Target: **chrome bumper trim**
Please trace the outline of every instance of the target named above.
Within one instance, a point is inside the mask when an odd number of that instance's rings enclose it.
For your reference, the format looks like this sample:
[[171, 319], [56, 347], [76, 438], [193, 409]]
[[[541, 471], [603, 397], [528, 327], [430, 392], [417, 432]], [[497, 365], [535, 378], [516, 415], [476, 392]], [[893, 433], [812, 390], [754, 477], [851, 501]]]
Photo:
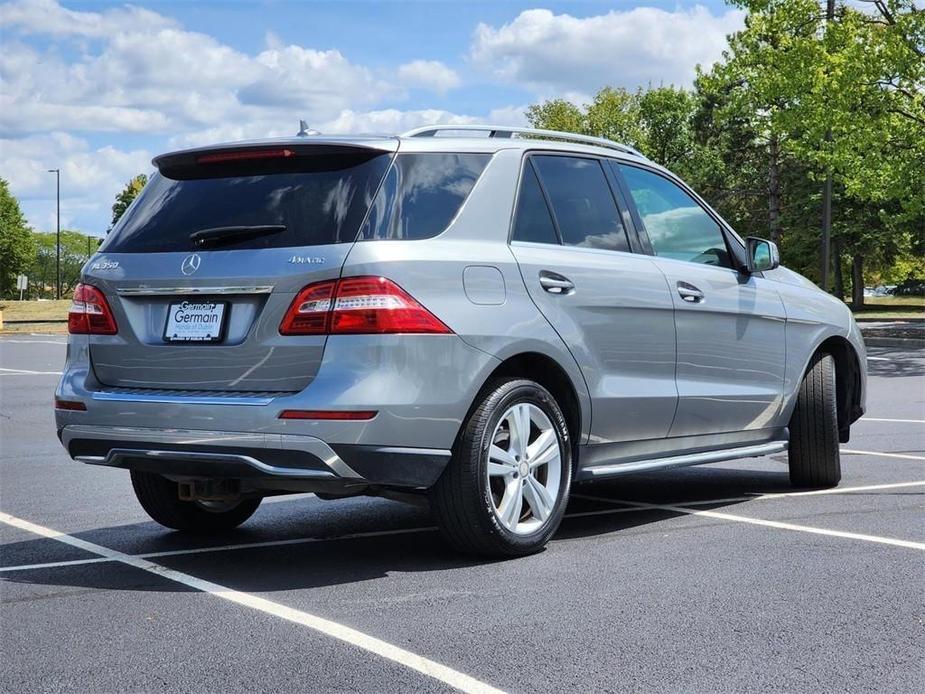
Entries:
[[272, 292], [274, 286], [224, 286], [216, 287], [133, 287], [117, 288], [117, 293], [121, 296], [162, 296], [195, 295], [268, 294]]
[[[92, 399], [98, 401], [107, 401], [145, 403], [165, 403], [195, 405], [222, 405], [245, 406], [264, 406], [270, 404], [275, 397], [262, 396], [258, 397], [250, 396], [204, 396], [153, 394], [123, 393], [107, 391], [93, 391], [91, 395]], [[281, 392], [281, 396], [290, 395], [290, 392]]]
[[[297, 435], [187, 430], [167, 430], [125, 427], [108, 427], [85, 425], [66, 425], [61, 432], [61, 442], [68, 451], [70, 442], [76, 439], [85, 439], [109, 441], [143, 441], [151, 444], [151, 448], [139, 449], [113, 448], [105, 458], [101, 456], [79, 456], [74, 459], [89, 464], [117, 465], [126, 457], [146, 457], [179, 460], [189, 460], [243, 463], [269, 475], [363, 480], [363, 478], [346, 464], [326, 442], [314, 437]], [[251, 456], [219, 452], [195, 452], [162, 450], [155, 448], [159, 444], [209, 446], [218, 448], [231, 447], [264, 448], [270, 450], [293, 450], [305, 452], [319, 459], [330, 469], [331, 473], [292, 468], [286, 468], [269, 465]]]

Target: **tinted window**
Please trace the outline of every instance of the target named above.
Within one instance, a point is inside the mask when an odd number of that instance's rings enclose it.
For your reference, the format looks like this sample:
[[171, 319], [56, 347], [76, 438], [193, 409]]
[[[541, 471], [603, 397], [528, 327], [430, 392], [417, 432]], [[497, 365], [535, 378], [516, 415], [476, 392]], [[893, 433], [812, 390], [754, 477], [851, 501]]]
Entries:
[[681, 188], [664, 177], [637, 167], [619, 165], [643, 222], [656, 255], [670, 258], [711, 265], [730, 266], [727, 248], [720, 227], [694, 199]]
[[386, 178], [373, 206], [362, 234], [363, 239], [421, 239], [433, 237], [444, 231], [456, 215], [490, 159], [489, 154], [461, 154], [424, 153], [398, 155]]
[[284, 232], [221, 244], [222, 249], [310, 246], [354, 241], [369, 204], [388, 166], [390, 154], [351, 154], [299, 156], [278, 164], [276, 173], [268, 162], [236, 165], [233, 169], [223, 165], [214, 170], [207, 165], [199, 166], [194, 177], [186, 170], [182, 181], [156, 173], [109, 235], [103, 247], [105, 252], [155, 252], [196, 250], [189, 234], [198, 230], [229, 226], [284, 225]]
[[555, 156], [538, 156], [533, 158], [550, 200], [564, 245], [623, 251], [628, 250], [627, 238], [613, 196], [601, 165], [598, 160]]
[[551, 216], [531, 163], [528, 161], [524, 168], [524, 172], [518, 197], [512, 239], [522, 241], [557, 244], [559, 242]]

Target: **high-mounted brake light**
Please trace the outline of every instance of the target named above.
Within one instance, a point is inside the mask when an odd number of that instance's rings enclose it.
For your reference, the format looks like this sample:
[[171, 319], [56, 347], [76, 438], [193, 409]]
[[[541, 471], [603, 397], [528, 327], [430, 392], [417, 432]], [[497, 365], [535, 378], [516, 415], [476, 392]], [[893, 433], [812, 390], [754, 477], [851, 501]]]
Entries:
[[288, 149], [255, 149], [251, 150], [244, 150], [212, 153], [199, 156], [196, 160], [197, 164], [218, 163], [232, 161], [261, 160], [267, 159], [286, 158], [296, 156], [295, 151]]
[[111, 310], [102, 292], [95, 287], [85, 284], [78, 284], [75, 288], [72, 303], [68, 315], [68, 333], [73, 334], [93, 334], [112, 335], [118, 332], [116, 323]]
[[293, 300], [279, 328], [280, 333], [286, 335], [329, 334], [383, 334], [392, 333], [447, 334], [452, 332], [447, 326], [395, 283], [383, 277], [361, 276], [317, 283], [306, 286]]

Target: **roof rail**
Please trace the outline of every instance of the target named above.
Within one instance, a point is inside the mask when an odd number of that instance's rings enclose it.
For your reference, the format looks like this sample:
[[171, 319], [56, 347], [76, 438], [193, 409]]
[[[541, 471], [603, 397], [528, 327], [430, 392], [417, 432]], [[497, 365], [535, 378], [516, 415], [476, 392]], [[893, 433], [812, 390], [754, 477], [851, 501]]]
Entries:
[[582, 143], [615, 150], [645, 159], [647, 158], [633, 147], [603, 138], [567, 132], [516, 126], [500, 126], [484, 124], [447, 124], [441, 125], [422, 126], [403, 133], [400, 137], [432, 137], [442, 131], [465, 131], [488, 132], [488, 138], [510, 138], [514, 135], [531, 135], [542, 139], [561, 140]]

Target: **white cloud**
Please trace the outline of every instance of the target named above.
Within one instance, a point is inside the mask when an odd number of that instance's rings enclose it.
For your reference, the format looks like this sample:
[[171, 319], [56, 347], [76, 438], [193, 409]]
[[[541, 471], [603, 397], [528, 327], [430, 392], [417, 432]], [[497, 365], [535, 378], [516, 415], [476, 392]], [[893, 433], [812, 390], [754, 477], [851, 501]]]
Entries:
[[743, 26], [744, 12], [730, 10], [721, 15], [714, 15], [701, 5], [691, 9], [670, 11], [646, 7], [585, 18], [577, 18], [566, 14], [556, 15], [545, 9], [525, 10], [511, 22], [498, 28], [480, 23], [475, 31], [469, 57], [474, 65], [502, 80], [524, 84], [544, 96], [569, 91], [593, 93], [606, 84], [632, 88], [654, 84], [689, 85], [693, 78], [695, 64], [708, 64], [720, 58], [726, 43], [725, 36]]
[[[267, 48], [253, 56], [236, 50], [204, 33], [189, 31], [157, 13], [130, 7], [96, 12], [77, 12], [65, 9], [50, 0], [22, 0], [0, 7], [0, 22], [4, 35], [4, 49], [0, 57], [0, 131], [11, 135], [60, 129], [93, 131], [167, 132], [214, 126], [253, 117], [255, 108], [266, 118], [285, 113], [291, 118], [330, 119], [346, 108], [371, 106], [387, 98], [402, 98], [405, 85], [386, 79], [367, 67], [353, 64], [337, 50], [320, 51], [294, 45], [283, 45], [272, 33], [267, 35]], [[56, 37], [59, 42], [39, 51], [17, 38], [36, 34]], [[59, 58], [64, 45], [74, 49], [76, 56], [67, 62]]]
[[109, 9], [99, 13], [69, 10], [59, 5], [56, 0], [15, 0], [0, 6], [0, 25], [13, 27], [26, 34], [37, 34], [91, 38], [107, 37], [123, 31], [131, 31], [141, 23], [151, 28], [177, 26], [175, 21], [146, 9], [130, 6]]
[[409, 87], [419, 87], [431, 90], [439, 94], [443, 94], [459, 86], [461, 81], [457, 73], [438, 60], [416, 60], [399, 66], [397, 70], [398, 78]]
[[90, 233], [100, 234], [105, 231], [109, 208], [116, 194], [129, 179], [137, 174], [151, 170], [151, 154], [144, 150], [125, 151], [111, 146], [92, 148], [87, 141], [64, 132], [53, 132], [14, 139], [0, 139], [0, 154], [4, 167], [4, 175], [8, 175], [11, 191], [21, 201], [30, 224], [42, 231], [54, 227], [55, 176], [47, 170], [59, 167], [61, 174], [62, 226], [71, 226], [76, 216], [97, 218], [96, 228], [85, 229]]

